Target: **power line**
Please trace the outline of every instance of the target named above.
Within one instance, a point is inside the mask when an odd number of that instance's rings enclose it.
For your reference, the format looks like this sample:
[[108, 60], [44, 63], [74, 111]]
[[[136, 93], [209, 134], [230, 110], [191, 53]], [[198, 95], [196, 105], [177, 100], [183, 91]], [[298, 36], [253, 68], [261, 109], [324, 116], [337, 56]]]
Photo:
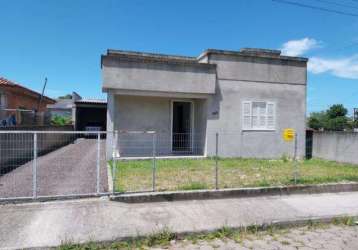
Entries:
[[334, 1], [324, 0], [314, 0], [316, 1], [324, 3], [328, 3], [329, 4], [343, 7], [347, 8], [351, 8], [358, 9], [358, 6], [355, 6], [346, 4], [338, 3]]
[[[357, 13], [353, 13], [342, 11], [330, 9], [322, 7], [312, 5], [304, 4], [296, 2], [284, 0], [272, 0], [272, 1], [280, 3], [292, 5], [301, 7], [306, 8], [322, 11], [327, 12], [343, 15], [355, 17], [358, 17], [358, 15]], [[357, 1], [358, 3], [358, 0]]]

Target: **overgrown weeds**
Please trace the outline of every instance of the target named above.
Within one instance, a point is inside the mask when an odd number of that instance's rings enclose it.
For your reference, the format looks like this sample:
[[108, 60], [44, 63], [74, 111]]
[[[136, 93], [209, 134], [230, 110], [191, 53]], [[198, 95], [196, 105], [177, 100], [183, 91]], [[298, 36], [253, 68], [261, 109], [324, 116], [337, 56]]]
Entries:
[[[179, 236], [167, 228], [165, 228], [158, 232], [149, 235], [143, 238], [135, 238], [130, 240], [111, 243], [96, 243], [92, 242], [84, 244], [74, 244], [70, 242], [65, 242], [59, 247], [56, 249], [63, 250], [96, 250], [129, 249], [145, 249], [153, 247], [163, 247], [165, 248], [171, 245], [172, 241], [188, 241], [195, 245], [199, 241], [212, 241], [218, 239], [223, 240], [230, 239], [241, 244], [245, 240], [250, 240], [253, 238], [259, 238], [266, 235], [270, 236], [274, 239], [278, 239], [280, 235], [284, 235], [293, 229], [301, 229], [303, 233], [306, 230], [314, 230], [329, 227], [330, 225], [343, 226], [352, 226], [357, 225], [355, 218], [351, 217], [342, 217], [334, 219], [329, 223], [325, 223], [314, 221], [309, 221], [303, 225], [281, 226], [283, 225], [253, 225], [236, 229], [225, 226], [212, 232]], [[281, 245], [289, 245], [289, 242], [281, 241]]]

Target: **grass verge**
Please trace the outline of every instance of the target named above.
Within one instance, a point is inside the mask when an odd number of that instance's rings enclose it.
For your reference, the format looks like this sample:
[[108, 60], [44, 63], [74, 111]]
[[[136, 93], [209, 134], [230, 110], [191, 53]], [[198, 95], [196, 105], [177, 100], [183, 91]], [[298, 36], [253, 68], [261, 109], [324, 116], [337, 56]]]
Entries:
[[[64, 243], [56, 249], [63, 250], [99, 250], [122, 249], [145, 249], [153, 247], [160, 247], [167, 248], [174, 241], [184, 241], [196, 244], [200, 241], [212, 241], [218, 239], [222, 240], [229, 239], [233, 240], [238, 243], [241, 243], [245, 240], [254, 238], [261, 238], [268, 235], [274, 238], [295, 229], [307, 230], [307, 231], [326, 228], [332, 225], [339, 226], [356, 226], [356, 219], [352, 217], [343, 217], [341, 218], [337, 218], [327, 223], [325, 223], [310, 221], [302, 225], [296, 226], [288, 226], [272, 225], [260, 226], [254, 225], [237, 229], [233, 229], [225, 226], [213, 232], [187, 235], [183, 236], [179, 236], [166, 228], [159, 232], [147, 236], [143, 238], [135, 238], [130, 240], [110, 243], [96, 243], [92, 242], [85, 244], [78, 244]], [[286, 244], [285, 242], [281, 242], [282, 246]]]
[[[358, 165], [346, 164], [317, 159], [304, 160], [297, 163], [291, 161], [284, 158], [276, 160], [248, 159], [238, 158], [220, 158], [218, 161], [218, 176], [219, 188], [261, 187], [294, 185], [293, 173], [298, 169], [298, 175], [297, 184], [315, 184], [345, 182], [358, 182]], [[215, 187], [215, 159], [211, 158], [202, 158], [200, 159], [158, 159], [156, 162], [156, 190], [161, 191], [211, 189]], [[133, 160], [129, 161], [118, 161], [116, 165], [111, 164], [111, 167], [116, 167], [116, 173], [115, 190], [123, 192], [130, 191], [144, 191], [151, 190], [152, 184], [152, 160]]]

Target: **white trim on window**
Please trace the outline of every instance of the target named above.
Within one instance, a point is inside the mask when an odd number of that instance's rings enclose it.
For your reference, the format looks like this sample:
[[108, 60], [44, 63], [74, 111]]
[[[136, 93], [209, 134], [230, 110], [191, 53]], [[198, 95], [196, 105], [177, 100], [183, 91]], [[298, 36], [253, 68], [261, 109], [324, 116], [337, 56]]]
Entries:
[[276, 127], [276, 105], [274, 102], [262, 101], [253, 101], [242, 101], [242, 130], [247, 130], [268, 131], [274, 131]]

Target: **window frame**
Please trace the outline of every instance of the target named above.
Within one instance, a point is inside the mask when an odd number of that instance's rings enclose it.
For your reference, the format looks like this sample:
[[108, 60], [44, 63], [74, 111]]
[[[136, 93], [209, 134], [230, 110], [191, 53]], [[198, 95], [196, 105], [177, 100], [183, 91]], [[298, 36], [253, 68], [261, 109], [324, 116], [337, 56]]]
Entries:
[[5, 93], [0, 91], [0, 109], [5, 109], [6, 107], [6, 103], [7, 105], [6, 101], [6, 97]]
[[[245, 100], [243, 101], [242, 102], [242, 117], [241, 115], [242, 123], [242, 131], [276, 131], [276, 123], [277, 119], [276, 108], [276, 102], [272, 101], [260, 100]], [[253, 111], [253, 104], [255, 103], [265, 103], [266, 106], [265, 111], [265, 127], [253, 127], [253, 116], [254, 118]], [[272, 128], [268, 126], [268, 116], [269, 118], [268, 109], [269, 105], [272, 105], [273, 109], [272, 114], [273, 120], [273, 124]], [[246, 117], [250, 117], [250, 125], [248, 128], [245, 124], [245, 118], [248, 118]], [[249, 104], [250, 114], [245, 113], [245, 104]], [[258, 122], [260, 122], [260, 114], [255, 115], [258, 117]]]

